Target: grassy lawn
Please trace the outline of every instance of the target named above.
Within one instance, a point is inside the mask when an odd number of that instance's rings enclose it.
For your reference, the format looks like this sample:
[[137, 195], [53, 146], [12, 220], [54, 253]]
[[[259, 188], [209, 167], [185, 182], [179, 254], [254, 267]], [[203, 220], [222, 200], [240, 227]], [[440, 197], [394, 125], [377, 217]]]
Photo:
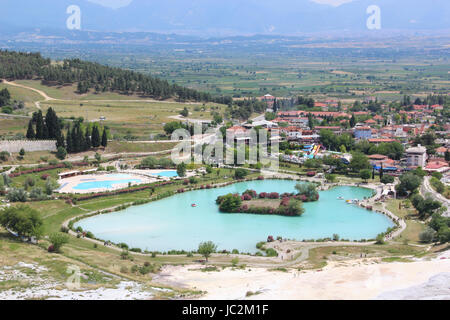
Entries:
[[245, 201], [242, 203], [245, 204], [249, 206], [250, 207], [254, 206], [255, 207], [268, 207], [276, 209], [279, 208], [280, 204], [280, 200], [278, 199], [274, 200], [268, 199], [253, 199], [255, 200]]
[[19, 153], [12, 153], [11, 156], [8, 161], [2, 162], [0, 162], [0, 165], [18, 165], [37, 164], [42, 163], [42, 164], [46, 163], [51, 160], [57, 160], [57, 159], [54, 152], [46, 151], [37, 151], [35, 152], [26, 152], [26, 154], [22, 157], [24, 158], [20, 158]]
[[[406, 225], [406, 229], [402, 233], [397, 239], [399, 241], [410, 241], [416, 243], [420, 242], [419, 238], [419, 234], [425, 229], [425, 225], [421, 223], [418, 219], [416, 211], [414, 208], [405, 208], [405, 200], [394, 199], [390, 199], [387, 203], [386, 208], [400, 218], [405, 219]], [[398, 206], [401, 205], [401, 208]]]
[[175, 142], [151, 143], [139, 143], [127, 142], [111, 141], [105, 151], [107, 153], [124, 153], [143, 152], [141, 153], [150, 152], [157, 152], [161, 151], [170, 150], [175, 147], [177, 143]]
[[30, 119], [0, 119], [0, 135], [3, 136], [8, 136], [13, 137], [18, 134], [22, 134], [23, 136], [26, 134], [26, 130], [29, 120]]
[[11, 95], [11, 100], [22, 101], [24, 102], [26, 108], [25, 113], [29, 112], [30, 111], [37, 111], [37, 109], [34, 102], [38, 101], [43, 100], [42, 96], [36, 92], [27, 89], [9, 85], [2, 83], [0, 83], [0, 90], [7, 88]]

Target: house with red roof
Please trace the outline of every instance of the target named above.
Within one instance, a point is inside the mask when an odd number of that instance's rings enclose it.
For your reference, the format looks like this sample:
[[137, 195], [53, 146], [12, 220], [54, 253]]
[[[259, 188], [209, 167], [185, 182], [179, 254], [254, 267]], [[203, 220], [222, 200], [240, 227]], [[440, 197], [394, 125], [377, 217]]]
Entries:
[[442, 146], [440, 147], [435, 150], [437, 155], [441, 156], [445, 156], [446, 151], [450, 150], [449, 149], [445, 147]]
[[368, 139], [369, 143], [373, 143], [379, 145], [377, 144], [384, 143], [389, 143], [397, 141], [395, 139], [387, 138], [371, 138], [373, 139]]
[[379, 123], [385, 120], [384, 119], [381, 115], [377, 115], [373, 117], [373, 120], [377, 121]]
[[450, 169], [448, 162], [442, 159], [437, 158], [435, 159], [429, 159], [429, 160], [425, 168], [423, 169], [429, 172], [437, 172], [444, 173], [449, 171]]

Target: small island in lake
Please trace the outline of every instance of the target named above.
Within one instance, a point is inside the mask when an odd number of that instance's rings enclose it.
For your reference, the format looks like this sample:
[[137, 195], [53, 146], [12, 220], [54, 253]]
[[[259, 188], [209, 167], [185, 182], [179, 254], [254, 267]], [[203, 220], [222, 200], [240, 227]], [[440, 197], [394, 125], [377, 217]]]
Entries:
[[319, 196], [315, 183], [300, 183], [295, 186], [298, 193], [286, 193], [280, 194], [276, 192], [262, 192], [258, 194], [253, 190], [247, 190], [241, 194], [228, 194], [220, 196], [216, 199], [220, 211], [226, 213], [242, 213], [265, 214], [289, 216], [300, 216], [304, 213], [303, 202], [319, 201]]

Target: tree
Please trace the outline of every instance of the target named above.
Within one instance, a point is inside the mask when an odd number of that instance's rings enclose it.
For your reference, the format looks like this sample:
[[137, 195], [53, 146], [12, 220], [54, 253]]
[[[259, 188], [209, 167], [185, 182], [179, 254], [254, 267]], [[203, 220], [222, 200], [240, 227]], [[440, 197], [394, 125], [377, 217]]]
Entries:
[[325, 174], [325, 178], [328, 182], [332, 183], [336, 181], [336, 175], [332, 174]]
[[36, 135], [34, 131], [32, 120], [30, 120], [28, 124], [28, 130], [27, 128], [26, 138], [32, 140], [30, 139], [35, 139]]
[[49, 235], [49, 239], [53, 247], [53, 251], [56, 252], [60, 252], [63, 245], [69, 242], [69, 240], [68, 236], [60, 232], [56, 232]]
[[353, 113], [349, 123], [351, 128], [355, 127], [356, 123], [356, 120], [354, 115]]
[[370, 180], [371, 175], [371, 171], [368, 169], [364, 169], [360, 171], [360, 176], [366, 183], [369, 178]]
[[63, 147], [58, 147], [57, 151], [56, 156], [58, 159], [63, 160], [66, 158], [67, 154], [67, 150]]
[[27, 206], [20, 205], [13, 207], [7, 208], [0, 212], [0, 225], [7, 229], [11, 230], [21, 236], [30, 237], [34, 237], [39, 238], [42, 234], [43, 221], [40, 217], [38, 211]]
[[189, 113], [188, 109], [185, 107], [184, 108], [180, 113], [180, 115], [182, 115], [184, 117], [188, 117]]
[[185, 177], [186, 175], [186, 164], [183, 162], [177, 165], [177, 173], [179, 177]]
[[23, 158], [24, 157], [26, 153], [24, 149], [22, 147], [19, 152], [19, 155]]
[[198, 251], [198, 253], [205, 257], [206, 261], [208, 261], [208, 259], [211, 255], [213, 253], [217, 251], [217, 245], [215, 244], [211, 241], [207, 241], [199, 244]]
[[429, 216], [433, 214], [436, 210], [440, 208], [442, 204], [438, 201], [436, 201], [429, 197], [425, 199], [419, 194], [417, 194], [412, 197], [411, 202], [416, 210], [417, 210], [421, 219], [427, 218]]
[[10, 189], [7, 194], [6, 197], [10, 202], [26, 202], [28, 198], [27, 192], [23, 189]]
[[290, 199], [286, 209], [285, 213], [291, 216], [300, 216], [304, 213], [305, 209], [303, 207], [303, 202], [299, 200], [294, 199]]
[[47, 138], [44, 136], [44, 122], [42, 112], [40, 109], [39, 111], [36, 115], [36, 139], [43, 139]]
[[299, 196], [304, 196], [305, 201], [314, 201], [318, 200], [319, 196], [316, 186], [314, 183], [306, 182], [304, 183], [300, 183], [296, 184], [295, 188], [297, 191]]
[[367, 156], [359, 152], [355, 152], [352, 154], [352, 158], [350, 162], [350, 168], [355, 172], [359, 172], [364, 169], [369, 169], [370, 167], [370, 165], [369, 160]]
[[409, 172], [404, 174], [399, 177], [400, 183], [396, 186], [397, 192], [399, 195], [404, 196], [408, 195], [408, 193], [412, 193], [413, 192], [420, 186], [422, 181], [420, 177], [411, 172]]
[[389, 175], [383, 175], [380, 180], [381, 182], [381, 183], [385, 184], [389, 184], [394, 183], [395, 179], [393, 176]]
[[310, 130], [314, 129], [314, 123], [313, 118], [311, 113], [309, 113], [308, 116], [308, 125], [310, 129]]
[[101, 145], [105, 148], [107, 147], [108, 141], [107, 132], [106, 128], [104, 128], [102, 136]]
[[233, 194], [228, 194], [223, 196], [219, 196], [216, 200], [216, 203], [219, 204], [219, 209], [221, 212], [230, 213], [235, 212], [241, 207], [242, 201], [241, 197], [239, 195]]
[[381, 233], [377, 235], [375, 244], [381, 245], [385, 243], [385, 237], [383, 233]]
[[243, 179], [248, 175], [248, 171], [244, 169], [240, 168], [237, 168], [235, 171], [235, 178], [239, 180]]
[[89, 127], [86, 127], [85, 133], [85, 137], [84, 141], [85, 145], [85, 150], [88, 150], [92, 148], [91, 133]]
[[447, 149], [445, 153], [445, 159], [446, 161], [450, 161], [450, 151]]
[[100, 136], [98, 128], [96, 125], [94, 125], [92, 130], [92, 134], [91, 141], [92, 145], [94, 148], [98, 148], [99, 147], [101, 142], [100, 140]]
[[50, 177], [46, 180], [45, 191], [47, 195], [51, 195], [55, 189], [56, 189], [60, 186], [59, 185], [55, 180]]
[[434, 240], [436, 233], [436, 231], [429, 227], [428, 227], [418, 235], [421, 242], [428, 243], [434, 242], [432, 241]]
[[169, 122], [164, 125], [164, 131], [165, 131], [167, 135], [171, 135], [175, 130], [184, 128], [185, 129], [187, 128], [180, 122]]

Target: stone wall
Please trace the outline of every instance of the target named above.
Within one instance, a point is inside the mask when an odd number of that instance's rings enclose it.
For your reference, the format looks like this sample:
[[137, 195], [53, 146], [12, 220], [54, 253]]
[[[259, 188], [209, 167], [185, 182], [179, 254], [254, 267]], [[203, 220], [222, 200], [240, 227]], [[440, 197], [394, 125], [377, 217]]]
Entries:
[[56, 151], [56, 140], [38, 140], [34, 141], [28, 140], [0, 140], [0, 151], [6, 151], [12, 153], [17, 153], [23, 148], [26, 152], [41, 151]]

